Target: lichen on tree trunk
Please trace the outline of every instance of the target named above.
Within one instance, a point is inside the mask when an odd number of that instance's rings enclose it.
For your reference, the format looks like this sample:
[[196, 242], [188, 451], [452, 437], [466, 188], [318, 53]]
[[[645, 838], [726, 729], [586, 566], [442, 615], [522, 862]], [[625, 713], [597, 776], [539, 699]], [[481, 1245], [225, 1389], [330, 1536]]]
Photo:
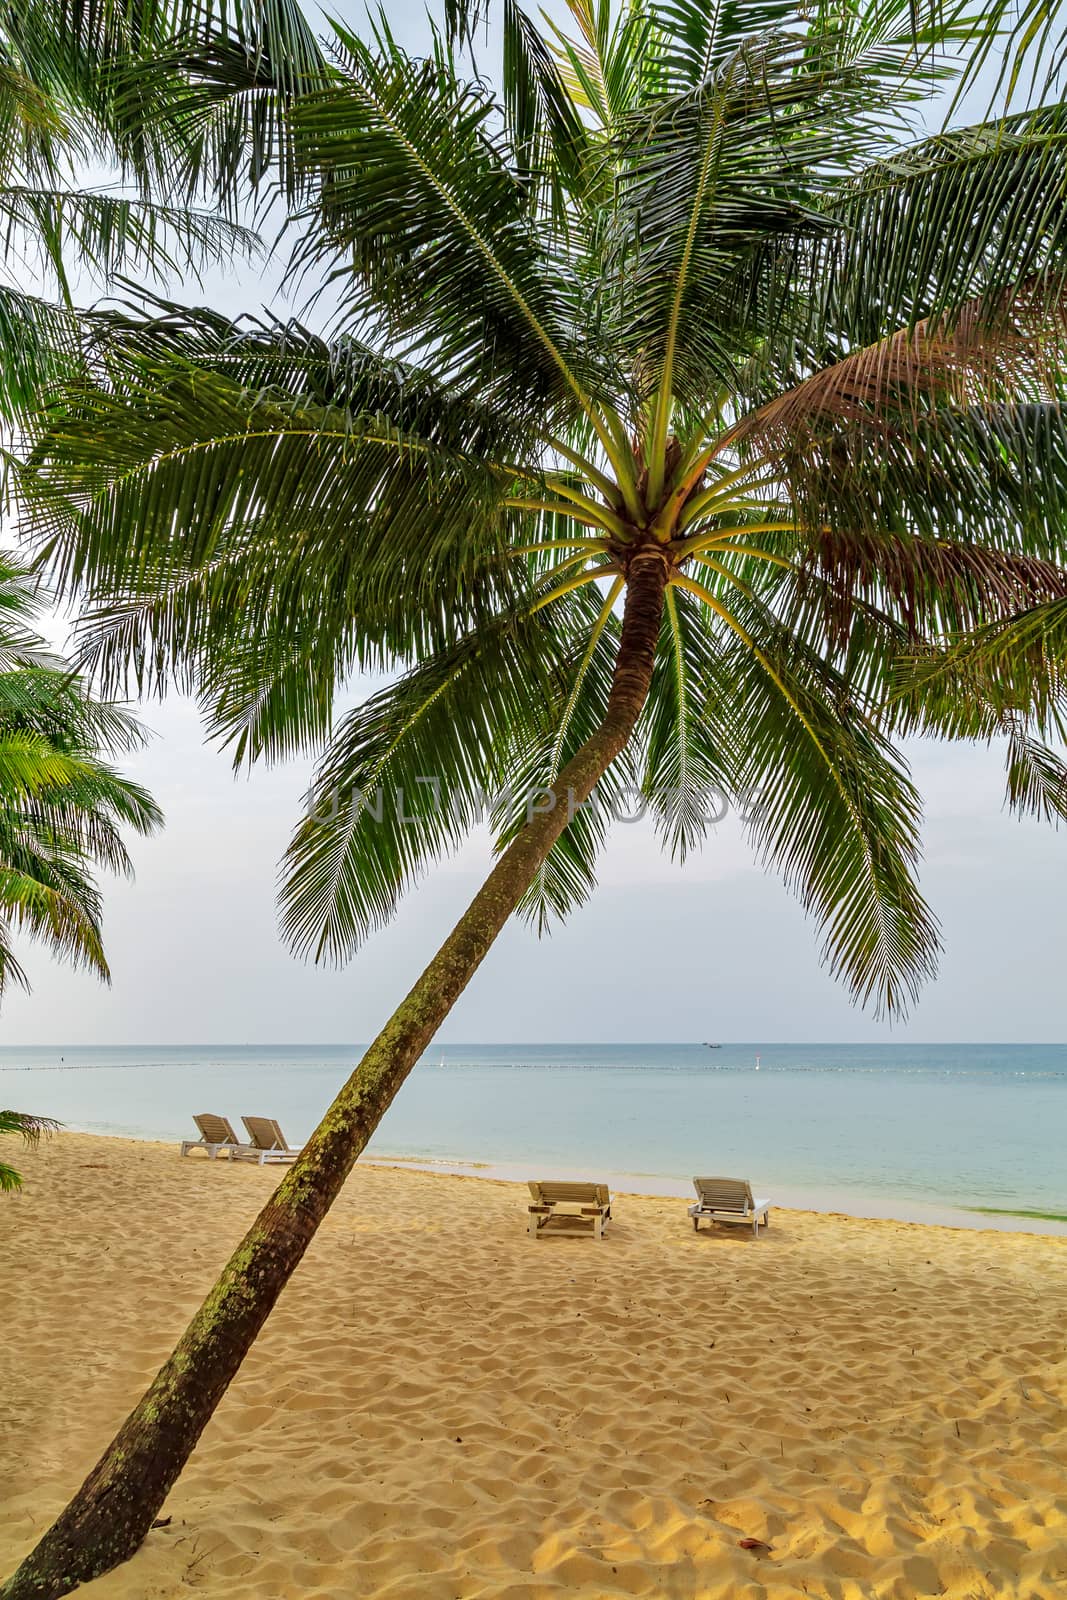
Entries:
[[472, 977], [569, 820], [629, 740], [649, 690], [669, 567], [662, 549], [650, 543], [636, 549], [631, 561], [622, 629], [610, 695], [601, 724], [560, 773], [553, 789], [556, 805], [533, 816], [505, 850], [474, 900], [343, 1086], [300, 1155], [252, 1225], [154, 1381], [68, 1506], [0, 1591], [0, 1600], [52, 1600], [119, 1564], [137, 1550], [227, 1388], [356, 1161], [410, 1071]]

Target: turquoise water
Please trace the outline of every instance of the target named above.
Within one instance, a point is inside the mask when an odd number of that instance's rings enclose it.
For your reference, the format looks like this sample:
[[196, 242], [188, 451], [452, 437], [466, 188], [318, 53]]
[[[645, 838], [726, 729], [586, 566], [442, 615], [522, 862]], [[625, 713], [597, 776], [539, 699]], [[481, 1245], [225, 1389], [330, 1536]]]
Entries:
[[[524, 1173], [566, 1171], [634, 1177], [668, 1193], [698, 1171], [737, 1172], [782, 1203], [842, 1204], [865, 1200], [901, 1216], [914, 1206], [1022, 1208], [1067, 1213], [1067, 1045], [726, 1045], [713, 1051], [698, 1045], [645, 1045], [436, 1046], [413, 1072], [376, 1135], [371, 1154], [444, 1163], [483, 1163]], [[209, 1047], [0, 1049], [0, 1105], [59, 1117], [71, 1129], [175, 1140], [192, 1135], [193, 1111], [276, 1115], [293, 1143], [306, 1137], [357, 1055], [356, 1046]]]

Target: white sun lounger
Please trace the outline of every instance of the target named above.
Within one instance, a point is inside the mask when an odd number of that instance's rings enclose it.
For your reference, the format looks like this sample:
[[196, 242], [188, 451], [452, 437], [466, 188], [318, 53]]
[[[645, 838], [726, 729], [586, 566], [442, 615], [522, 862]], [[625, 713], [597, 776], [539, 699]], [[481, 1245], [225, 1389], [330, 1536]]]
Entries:
[[611, 1219], [611, 1206], [609, 1188], [603, 1183], [529, 1180], [528, 1185], [531, 1195], [528, 1211], [527, 1232], [535, 1239], [547, 1231], [572, 1231], [589, 1227], [595, 1239], [602, 1238], [604, 1225]]
[[694, 1230], [698, 1230], [701, 1218], [714, 1222], [751, 1224], [754, 1236], [758, 1236], [758, 1227], [761, 1219], [766, 1227], [769, 1222], [770, 1199], [754, 1199], [749, 1181], [717, 1177], [695, 1177], [693, 1181], [699, 1200], [688, 1208], [688, 1215], [692, 1218]]
[[180, 1153], [184, 1158], [192, 1149], [204, 1149], [211, 1159], [215, 1159], [220, 1152], [224, 1153], [229, 1157], [241, 1145], [227, 1118], [211, 1114], [197, 1114], [193, 1119], [201, 1135], [198, 1140], [181, 1142]]

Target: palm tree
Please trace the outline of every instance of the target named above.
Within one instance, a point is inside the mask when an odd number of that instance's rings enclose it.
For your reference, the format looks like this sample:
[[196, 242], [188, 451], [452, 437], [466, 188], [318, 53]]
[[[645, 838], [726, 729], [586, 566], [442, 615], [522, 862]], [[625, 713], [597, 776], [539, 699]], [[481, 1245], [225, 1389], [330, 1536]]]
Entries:
[[[12, 949], [18, 933], [44, 941], [55, 955], [89, 967], [106, 980], [109, 974], [101, 937], [101, 899], [90, 869], [96, 864], [129, 873], [132, 869], [120, 834], [123, 826], [145, 835], [159, 825], [162, 817], [148, 793], [120, 775], [101, 757], [137, 747], [144, 737], [136, 721], [122, 709], [95, 701], [66, 664], [49, 653], [29, 627], [39, 605], [27, 573], [0, 555], [0, 998], [9, 982], [27, 986], [26, 976]], [[59, 1126], [51, 1118], [0, 1110], [0, 1134], [19, 1134], [32, 1144]], [[0, 1191], [18, 1188], [22, 1180], [14, 1167], [0, 1161]]]
[[116, 771], [107, 758], [136, 749], [144, 740], [139, 723], [122, 707], [95, 699], [67, 664], [47, 651], [29, 625], [39, 604], [27, 573], [0, 556], [0, 997], [8, 983], [29, 986], [13, 947], [18, 934], [44, 942], [55, 955], [110, 978], [101, 935], [102, 900], [93, 875], [94, 867], [129, 874], [132, 869], [122, 838], [123, 828], [146, 835], [160, 825], [161, 815], [147, 791]]
[[[53, 1119], [26, 1113], [20, 1113], [8, 1110], [0, 1110], [0, 1134], [13, 1134], [21, 1136], [24, 1141], [34, 1148], [42, 1138], [58, 1130], [60, 1124]], [[17, 1190], [21, 1185], [22, 1179], [17, 1170], [0, 1160], [0, 1192]]]
[[[427, 61], [410, 61], [381, 22], [368, 43], [337, 27], [329, 82], [293, 99], [288, 126], [301, 233], [296, 260], [341, 306], [331, 335], [171, 308], [110, 321], [87, 383], [57, 398], [20, 482], [29, 520], [62, 593], [83, 597], [82, 658], [109, 688], [179, 683], [200, 695], [209, 727], [244, 763], [325, 745], [308, 815], [295, 830], [282, 885], [283, 928], [297, 950], [340, 960], [390, 914], [403, 890], [489, 811], [500, 854], [484, 886], [349, 1078], [151, 1386], [72, 1502], [2, 1591], [7, 1600], [57, 1596], [132, 1554], [378, 1121], [513, 911], [551, 920], [589, 895], [611, 805], [636, 786], [679, 858], [700, 842], [713, 793], [745, 805], [753, 844], [823, 926], [825, 957], [858, 999], [898, 1014], [935, 967], [937, 927], [915, 884], [920, 802], [893, 739], [908, 731], [970, 732], [979, 713], [967, 684], [927, 662], [949, 637], [1067, 595], [1062, 549], [1067, 440], [1056, 391], [1063, 334], [1067, 113], [1059, 106], [916, 138], [916, 112], [985, 46], [983, 26], [942, 12], [916, 37], [907, 0], [807, 6], [801, 20], [769, 0], [712, 8], [698, 0], [571, 0], [573, 39], [508, 6], [503, 94], [498, 102], [446, 32]], [[403, 672], [333, 728], [336, 689], [356, 668]]]

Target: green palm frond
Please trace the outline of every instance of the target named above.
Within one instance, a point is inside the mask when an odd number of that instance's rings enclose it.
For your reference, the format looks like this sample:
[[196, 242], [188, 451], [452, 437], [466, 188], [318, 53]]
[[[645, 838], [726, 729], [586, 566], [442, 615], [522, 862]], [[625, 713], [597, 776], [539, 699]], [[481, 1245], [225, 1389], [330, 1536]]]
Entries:
[[902, 656], [897, 665], [897, 695], [910, 712], [921, 718], [929, 705], [943, 713], [961, 698], [974, 707], [980, 720], [988, 712], [998, 719], [1020, 714], [1032, 718], [1040, 729], [1047, 729], [1059, 706], [1067, 704], [1067, 598], [1062, 597], [1018, 612], [1006, 618], [987, 622], [964, 637], [945, 641], [912, 658]]
[[[801, 317], [821, 239], [836, 238], [838, 224], [821, 213], [840, 167], [866, 161], [883, 147], [916, 63], [901, 8], [893, 3], [820, 35], [778, 31], [738, 39], [711, 74], [683, 95], [665, 98], [634, 119], [621, 191], [624, 224], [619, 234], [629, 289], [619, 315], [650, 355], [645, 365], [657, 387], [649, 450], [652, 462], [663, 452], [674, 405], [739, 383], [738, 362]], [[653, 494], [661, 486], [651, 465]]]
[[[23, 872], [6, 864], [0, 864], [0, 901], [7, 926], [44, 944], [55, 957], [91, 970], [99, 977], [109, 982], [110, 974], [103, 948], [100, 930], [102, 903], [98, 895], [88, 892], [77, 871], [65, 870], [67, 864], [54, 855], [50, 858], [38, 857], [33, 863], [34, 871]], [[8, 965], [6, 950], [0, 947], [0, 994], [11, 975], [19, 984], [25, 981], [20, 967]]]
[[[134, 7], [125, 0], [62, 0], [56, 7], [34, 0], [5, 15], [2, 32], [14, 89], [21, 87], [24, 108], [38, 95], [64, 139], [82, 153], [116, 160], [124, 178], [141, 186], [145, 196], [213, 197], [230, 210], [240, 198], [238, 187], [284, 168], [285, 114], [292, 96], [324, 81], [328, 67], [307, 20], [293, 0], [238, 0], [238, 4], [203, 4], [201, 0], [142, 0]], [[0, 80], [0, 132], [3, 127], [4, 85]]]
[[66, 291], [69, 263], [83, 263], [98, 280], [106, 282], [121, 272], [136, 270], [157, 276], [190, 271], [198, 276], [206, 267], [223, 265], [237, 255], [253, 256], [260, 248], [255, 234], [215, 214], [92, 191], [5, 185], [0, 187], [0, 246], [8, 257], [25, 241], [25, 251], [35, 251], [40, 268], [55, 276]]
[[954, 320], [965, 303], [981, 297], [1004, 310], [1004, 299], [1022, 285], [1026, 299], [1037, 290], [1053, 299], [1064, 280], [1063, 253], [1067, 238], [1064, 197], [1067, 192], [1067, 106], [1056, 105], [989, 123], [952, 130], [896, 150], [836, 187], [826, 204], [837, 225], [826, 240], [819, 269], [829, 279], [828, 318], [852, 345], [871, 344], [902, 324]]
[[663, 82], [654, 44], [655, 32], [653, 15], [643, 3], [616, 8], [602, 0], [568, 0], [568, 9], [576, 34], [549, 21], [551, 47], [561, 79], [573, 104], [604, 135], [617, 135]]
[[77, 317], [67, 308], [56, 306], [46, 299], [0, 284], [0, 422], [11, 424], [27, 416], [39, 403], [40, 396], [80, 369], [81, 351]]
[[532, 212], [547, 210], [556, 225], [565, 229], [573, 214], [567, 200], [593, 180], [597, 155], [577, 108], [569, 96], [550, 47], [526, 12], [513, 0], [504, 0], [501, 75], [507, 134], [515, 153], [518, 170], [524, 174]]
[[724, 802], [734, 798], [732, 764], [707, 733], [708, 699], [715, 691], [715, 678], [724, 644], [704, 606], [686, 590], [668, 589], [660, 650], [645, 720], [643, 792], [656, 818], [658, 830], [674, 858], [681, 862], [704, 841], [708, 827], [720, 818]]
[[[1010, 806], [1019, 813], [1032, 815], [1046, 822], [1067, 821], [1067, 762], [1059, 751], [1053, 749], [1032, 734], [1024, 726], [1013, 728], [1010, 740], [1007, 767], [1007, 795]], [[1057, 731], [1061, 747], [1067, 732], [1067, 724], [1060, 718]]]
[[507, 147], [492, 128], [493, 102], [482, 86], [457, 81], [440, 61], [413, 62], [385, 34], [378, 39], [378, 53], [349, 34], [340, 33], [346, 74], [337, 86], [305, 100], [295, 114], [301, 156], [318, 185], [300, 260], [328, 272], [327, 281], [346, 293], [346, 321], [374, 319], [389, 337], [403, 341], [412, 352], [434, 352], [435, 367], [488, 401], [498, 398], [512, 412], [576, 407], [597, 420], [599, 398], [611, 393], [609, 364], [577, 334], [585, 318], [580, 277], [529, 216], [526, 191]]
[[781, 33], [797, 22], [797, 7], [788, 0], [711, 0], [660, 0], [649, 8], [656, 22], [656, 47], [671, 90], [677, 94], [696, 88], [715, 76], [742, 45], [753, 38]]
[[212, 201], [228, 216], [239, 215], [249, 203], [268, 211], [277, 188], [292, 202], [303, 194], [289, 113], [295, 98], [325, 85], [335, 74], [305, 15], [292, 0], [267, 0], [263, 3], [202, 11], [195, 26], [170, 33], [157, 49], [128, 56], [111, 75], [110, 119], [125, 165], [167, 195]]
[[[42, 1137], [49, 1137], [60, 1129], [61, 1124], [52, 1118], [7, 1110], [0, 1110], [0, 1135], [17, 1135], [33, 1149], [38, 1145]], [[11, 1192], [21, 1187], [21, 1175], [10, 1165], [0, 1161], [0, 1192]]]
[[[541, 717], [518, 746], [494, 820], [497, 852], [504, 849], [539, 807], [550, 803], [548, 794], [568, 761], [595, 729], [605, 710], [618, 643], [618, 621], [613, 612], [622, 588], [617, 579], [604, 593], [590, 585], [570, 594], [565, 603], [574, 616], [575, 643], [545, 698]], [[571, 820], [537, 871], [518, 909], [543, 934], [590, 897], [596, 885], [596, 862], [614, 818], [630, 813], [625, 800], [638, 794], [636, 770], [626, 752], [600, 780], [588, 802], [578, 805], [572, 793], [562, 799]]]
[[[141, 690], [153, 688], [167, 671], [198, 672], [208, 647], [221, 648], [220, 628], [239, 640], [253, 632], [266, 650], [274, 638], [284, 658], [290, 633], [304, 634], [317, 617], [322, 625], [318, 645], [339, 672], [355, 664], [375, 666], [410, 643], [412, 606], [420, 605], [426, 639], [441, 639], [457, 615], [468, 620], [485, 584], [506, 590], [514, 569], [503, 560], [504, 500], [510, 479], [480, 459], [482, 437], [495, 426], [485, 413], [453, 405], [447, 392], [413, 381], [408, 391], [389, 363], [309, 361], [283, 339], [280, 357], [236, 342], [230, 359], [216, 350], [203, 362], [137, 351], [112, 366], [113, 386], [73, 393], [76, 408], [21, 481], [43, 545], [60, 546], [71, 523], [78, 525], [77, 557], [57, 568], [58, 580], [109, 593], [108, 604], [92, 610], [81, 628], [83, 656], [112, 688], [121, 688], [129, 671]], [[300, 390], [284, 389], [278, 374], [300, 370]]]
[[59, 1130], [61, 1124], [53, 1118], [8, 1110], [0, 1110], [0, 1135], [7, 1134], [20, 1136], [32, 1147], [36, 1146], [42, 1137], [47, 1137]]
[[779, 627], [762, 606], [739, 596], [732, 604], [730, 627], [746, 648], [728, 653], [710, 685], [705, 723], [696, 725], [717, 761], [729, 766], [731, 794], [742, 797], [751, 836], [765, 863], [775, 868], [825, 929], [824, 960], [844, 977], [857, 1000], [892, 1015], [902, 1015], [935, 970], [939, 946], [937, 926], [913, 879], [919, 851], [920, 802], [904, 764], [848, 691], [847, 683], [815, 653]]
[[307, 816], [298, 828], [285, 858], [281, 895], [283, 932], [296, 949], [336, 960], [348, 955], [371, 930], [389, 919], [402, 890], [492, 813], [499, 791], [513, 776], [508, 752], [527, 730], [538, 728], [551, 693], [552, 657], [540, 625], [519, 615], [478, 631], [380, 692], [341, 722], [314, 777]]

